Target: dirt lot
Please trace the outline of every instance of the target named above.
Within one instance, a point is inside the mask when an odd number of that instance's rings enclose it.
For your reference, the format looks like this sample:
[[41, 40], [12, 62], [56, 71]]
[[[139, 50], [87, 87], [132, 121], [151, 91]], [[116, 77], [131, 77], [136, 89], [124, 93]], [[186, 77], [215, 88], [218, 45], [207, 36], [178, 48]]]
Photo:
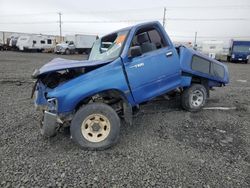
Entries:
[[[228, 63], [231, 79], [231, 83], [227, 87], [219, 88], [212, 92], [207, 106], [236, 107], [236, 110], [221, 111], [217, 110], [203, 110], [197, 113], [191, 113], [181, 110], [178, 99], [166, 100], [155, 100], [142, 107], [141, 111], [134, 121], [133, 125], [129, 126], [123, 123], [120, 140], [116, 146], [106, 151], [93, 152], [81, 150], [71, 141], [69, 133], [63, 132], [50, 139], [44, 139], [39, 132], [39, 114], [34, 110], [33, 102], [30, 98], [33, 81], [30, 77], [34, 69], [38, 68], [53, 58], [58, 56], [50, 54], [6, 52], [0, 52], [0, 138], [0, 187], [73, 187], [201, 187], [250, 187], [250, 64], [234, 64]], [[74, 56], [63, 56], [64, 58], [83, 59], [80, 55]]]

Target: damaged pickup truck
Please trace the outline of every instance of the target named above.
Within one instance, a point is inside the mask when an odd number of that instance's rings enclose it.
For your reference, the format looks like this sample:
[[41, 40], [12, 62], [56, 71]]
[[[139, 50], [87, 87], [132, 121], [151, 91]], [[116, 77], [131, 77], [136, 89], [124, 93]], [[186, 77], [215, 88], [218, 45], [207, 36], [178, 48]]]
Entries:
[[181, 104], [184, 109], [193, 112], [200, 110], [205, 104], [210, 88], [223, 86], [229, 82], [228, 70], [225, 65], [186, 47], [182, 46], [175, 48], [169, 37], [159, 22], [149, 22], [122, 29], [107, 35], [97, 40], [94, 44], [88, 60], [79, 61], [62, 59], [57, 58], [46, 64], [38, 70], [33, 73], [33, 78], [37, 79], [33, 92], [36, 108], [43, 112], [43, 119], [41, 123], [41, 132], [44, 136], [49, 137], [54, 136], [58, 130], [62, 127], [70, 126], [70, 130], [72, 138], [81, 148], [93, 150], [98, 150], [105, 149], [115, 144], [118, 140], [120, 128], [120, 118], [123, 118], [127, 123], [132, 124], [133, 112], [138, 110], [140, 104], [142, 104], [158, 96], [177, 90], [181, 93]]

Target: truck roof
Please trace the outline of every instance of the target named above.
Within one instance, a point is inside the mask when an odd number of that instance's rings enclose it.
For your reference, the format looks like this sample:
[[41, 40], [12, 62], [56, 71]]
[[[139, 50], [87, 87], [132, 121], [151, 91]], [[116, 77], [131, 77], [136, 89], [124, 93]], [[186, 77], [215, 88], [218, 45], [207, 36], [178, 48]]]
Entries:
[[103, 37], [109, 35], [113, 33], [121, 32], [122, 31], [129, 30], [135, 27], [139, 27], [145, 25], [156, 24], [160, 24], [160, 22], [158, 21], [152, 21], [148, 22], [145, 22], [141, 23], [131, 26], [120, 29], [110, 33], [104, 35]]
[[232, 40], [232, 43], [235, 44], [250, 44], [250, 40]]

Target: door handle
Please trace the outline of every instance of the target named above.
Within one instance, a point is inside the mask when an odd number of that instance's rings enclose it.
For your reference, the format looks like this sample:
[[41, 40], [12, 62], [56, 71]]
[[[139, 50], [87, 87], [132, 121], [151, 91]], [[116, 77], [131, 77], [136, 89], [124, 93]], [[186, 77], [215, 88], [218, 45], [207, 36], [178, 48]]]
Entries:
[[169, 57], [173, 55], [173, 52], [171, 51], [169, 52], [168, 53], [167, 51], [166, 56]]

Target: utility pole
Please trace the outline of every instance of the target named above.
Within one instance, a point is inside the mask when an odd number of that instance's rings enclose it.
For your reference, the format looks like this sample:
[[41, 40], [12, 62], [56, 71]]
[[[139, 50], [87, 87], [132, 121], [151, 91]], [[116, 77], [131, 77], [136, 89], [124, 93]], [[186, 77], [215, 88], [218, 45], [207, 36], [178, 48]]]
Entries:
[[194, 47], [194, 49], [197, 50], [197, 32], [195, 32]]
[[165, 29], [165, 25], [166, 15], [166, 7], [164, 7], [163, 22], [163, 26]]
[[61, 18], [61, 14], [62, 16], [61, 12], [57, 13], [59, 14], [59, 21], [60, 35], [60, 44], [62, 41], [62, 30], [61, 23], [62, 25]]
[[3, 33], [3, 44], [5, 44], [5, 32], [3, 31], [2, 35]]

